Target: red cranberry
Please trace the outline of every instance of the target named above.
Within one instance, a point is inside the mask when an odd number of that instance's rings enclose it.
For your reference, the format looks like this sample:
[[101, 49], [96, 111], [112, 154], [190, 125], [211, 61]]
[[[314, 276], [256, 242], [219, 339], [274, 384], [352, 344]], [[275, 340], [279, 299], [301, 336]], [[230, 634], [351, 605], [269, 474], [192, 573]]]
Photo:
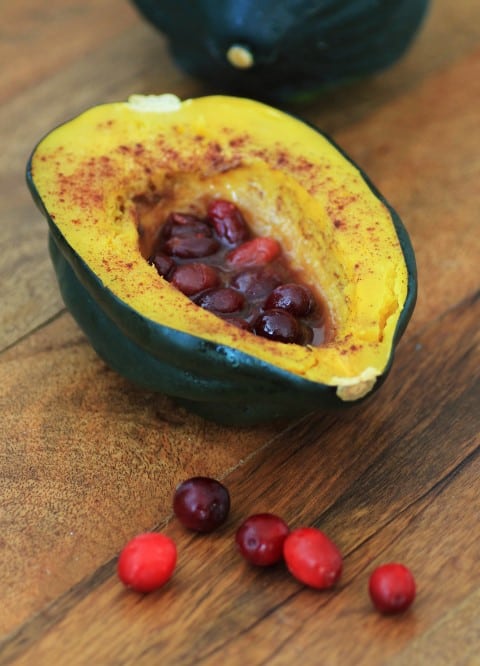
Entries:
[[197, 304], [203, 308], [216, 313], [231, 313], [240, 311], [244, 307], [245, 299], [243, 295], [233, 289], [226, 287], [228, 288], [214, 288], [202, 293], [195, 301]]
[[262, 566], [266, 566], [274, 564], [280, 561], [283, 557], [283, 544], [289, 532], [289, 528], [283, 519], [275, 515], [267, 513], [253, 515], [246, 519], [236, 532], [236, 543], [239, 550], [243, 557], [249, 562], [255, 565]]
[[231, 286], [245, 294], [250, 301], [262, 300], [271, 293], [271, 292], [281, 281], [280, 277], [273, 271], [267, 269], [270, 267], [255, 268], [242, 271], [233, 276], [230, 282]]
[[163, 245], [164, 252], [168, 255], [186, 259], [195, 258], [199, 258], [209, 256], [215, 253], [219, 248], [219, 244], [217, 240], [213, 238], [202, 236], [172, 236]]
[[168, 280], [170, 279], [175, 269], [176, 265], [174, 260], [166, 255], [162, 253], [158, 252], [150, 259], [149, 263], [154, 265], [159, 275], [163, 277]]
[[299, 323], [291, 314], [286, 311], [280, 310], [268, 310], [259, 315], [255, 320], [251, 329], [258, 335], [276, 341], [287, 343], [295, 343], [299, 341], [301, 337], [301, 328]]
[[162, 236], [165, 240], [170, 238], [173, 236], [182, 236], [180, 237], [200, 235], [201, 236], [212, 236], [212, 231], [208, 224], [196, 216], [190, 214], [178, 213], [175, 212], [170, 214], [162, 228]]
[[265, 303], [265, 309], [280, 309], [285, 310], [297, 317], [302, 317], [307, 315], [311, 311], [313, 304], [313, 297], [311, 292], [306, 286], [294, 283], [287, 283], [277, 286], [271, 293]]
[[249, 330], [250, 328], [248, 321], [240, 317], [222, 317], [223, 320], [235, 326], [240, 329], [245, 330]]
[[117, 572], [120, 579], [125, 585], [141, 593], [148, 593], [164, 585], [171, 577], [176, 566], [177, 554], [176, 546], [172, 539], [163, 534], [151, 532], [138, 535], [128, 542], [121, 552], [117, 564]]
[[326, 589], [334, 586], [340, 577], [343, 565], [341, 553], [335, 544], [320, 530], [310, 527], [294, 529], [285, 539], [283, 551], [286, 564], [289, 571], [295, 578], [306, 585], [318, 589]]
[[369, 582], [369, 593], [374, 606], [381, 612], [387, 614], [399, 613], [404, 611], [413, 603], [416, 593], [416, 586], [414, 578], [409, 569], [403, 565], [398, 563], [389, 563], [380, 566], [372, 572]]
[[234, 245], [240, 243], [248, 238], [249, 232], [246, 222], [241, 212], [233, 203], [223, 200], [214, 200], [209, 204], [207, 212], [208, 217], [212, 222], [214, 228], [218, 236], [223, 240]]
[[191, 263], [179, 266], [176, 268], [171, 279], [171, 283], [185, 295], [191, 296], [201, 291], [214, 287], [219, 284], [219, 277], [215, 269], [207, 264], [199, 263]]
[[174, 513], [185, 527], [198, 532], [210, 532], [224, 523], [228, 515], [230, 507], [230, 498], [229, 493], [225, 486], [215, 479], [204, 477], [193, 477], [179, 484], [174, 494], [173, 505]]
[[264, 265], [274, 260], [281, 253], [281, 245], [274, 239], [266, 237], [258, 237], [245, 242], [238, 246], [227, 254], [227, 262], [234, 266], [259, 266]]

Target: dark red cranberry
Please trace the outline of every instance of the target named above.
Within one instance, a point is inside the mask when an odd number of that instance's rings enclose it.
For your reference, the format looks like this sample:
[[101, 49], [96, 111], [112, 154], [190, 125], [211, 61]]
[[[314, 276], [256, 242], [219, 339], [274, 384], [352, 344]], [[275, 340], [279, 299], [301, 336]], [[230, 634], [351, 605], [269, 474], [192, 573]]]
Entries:
[[303, 317], [310, 313], [314, 302], [312, 293], [306, 286], [294, 283], [287, 283], [277, 286], [271, 293], [265, 303], [265, 309], [280, 309], [285, 310], [297, 317]]
[[244, 293], [249, 300], [256, 301], [264, 300], [271, 292], [274, 288], [280, 284], [281, 280], [280, 276], [268, 267], [261, 268], [253, 268], [242, 271], [234, 275], [231, 279], [230, 283], [232, 287]]
[[252, 564], [260, 566], [266, 566], [274, 564], [283, 559], [283, 544], [289, 532], [289, 528], [283, 519], [273, 514], [267, 513], [253, 515], [246, 519], [236, 532], [236, 543], [239, 550], [243, 557]]
[[159, 275], [163, 276], [165, 279], [169, 280], [174, 272], [176, 265], [175, 261], [170, 257], [162, 253], [158, 252], [148, 261], [154, 265]]
[[161, 236], [166, 240], [173, 236], [181, 236], [198, 235], [211, 236], [212, 232], [211, 227], [198, 217], [190, 214], [178, 213], [175, 212], [170, 214], [162, 228]]
[[223, 320], [235, 326], [240, 329], [245, 330], [249, 330], [250, 328], [248, 321], [240, 317], [222, 317]]
[[186, 259], [200, 258], [212, 255], [219, 249], [219, 242], [214, 238], [202, 236], [171, 236], [163, 245], [164, 252], [168, 255]]
[[301, 327], [298, 321], [291, 314], [286, 311], [280, 310], [269, 310], [260, 314], [255, 320], [252, 326], [252, 330], [258, 335], [272, 340], [287, 343], [295, 343], [299, 341], [301, 337]]
[[369, 582], [369, 594], [374, 605], [380, 612], [388, 614], [403, 612], [413, 603], [416, 593], [416, 586], [414, 578], [409, 569], [402, 564], [396, 563], [389, 563], [380, 566], [372, 572]]
[[217, 480], [206, 477], [192, 477], [179, 485], [176, 489], [173, 500], [173, 511], [182, 524], [189, 529], [199, 532], [210, 532], [222, 525], [227, 518], [230, 507], [230, 497], [227, 488]]
[[258, 237], [245, 242], [235, 248], [228, 253], [226, 258], [228, 263], [234, 266], [259, 266], [264, 265], [274, 260], [281, 253], [281, 247], [277, 240], [267, 237]]
[[175, 269], [170, 282], [178, 289], [187, 296], [191, 296], [206, 289], [212, 288], [219, 284], [220, 280], [217, 272], [211, 265], [200, 263], [192, 263], [179, 266]]
[[245, 303], [245, 299], [243, 295], [233, 289], [227, 287], [225, 288], [220, 287], [211, 289], [201, 294], [195, 301], [198, 305], [207, 310], [217, 313], [230, 313], [237, 312], [243, 309]]
[[240, 210], [231, 202], [223, 200], [214, 200], [208, 205], [207, 214], [218, 236], [223, 240], [231, 244], [235, 245], [247, 239], [249, 234], [248, 226]]
[[339, 579], [342, 571], [343, 563], [341, 554], [337, 546], [321, 530], [311, 527], [294, 529], [285, 539], [283, 549], [285, 562], [290, 573], [298, 580], [304, 584], [317, 589], [326, 589], [332, 587]]

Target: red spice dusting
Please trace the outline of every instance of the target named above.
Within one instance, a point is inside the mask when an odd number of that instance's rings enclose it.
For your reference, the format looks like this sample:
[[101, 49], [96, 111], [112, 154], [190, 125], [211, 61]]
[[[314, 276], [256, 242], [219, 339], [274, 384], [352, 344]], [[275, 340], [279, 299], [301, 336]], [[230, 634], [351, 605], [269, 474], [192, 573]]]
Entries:
[[244, 135], [246, 136], [239, 136], [234, 138], [229, 141], [229, 145], [233, 148], [239, 148], [243, 147], [248, 140], [248, 135]]
[[344, 220], [336, 219], [333, 222], [335, 227], [339, 229], [344, 229], [346, 228], [346, 224]]

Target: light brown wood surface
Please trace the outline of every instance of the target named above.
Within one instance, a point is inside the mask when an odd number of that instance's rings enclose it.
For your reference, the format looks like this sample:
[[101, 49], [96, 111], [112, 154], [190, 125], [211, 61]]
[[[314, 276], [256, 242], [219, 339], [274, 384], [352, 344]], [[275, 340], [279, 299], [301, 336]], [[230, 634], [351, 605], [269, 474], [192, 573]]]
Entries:
[[[480, 4], [475, 0], [436, 0], [415, 45], [400, 63], [381, 74], [294, 111], [323, 128], [361, 165], [403, 218], [415, 247], [419, 271], [419, 299], [412, 322], [399, 346], [393, 370], [381, 391], [370, 401], [341, 414], [316, 414], [289, 424], [240, 429], [212, 425], [179, 409], [168, 398], [139, 391], [100, 362], [62, 304], [48, 258], [45, 226], [24, 185], [25, 162], [36, 141], [58, 123], [99, 102], [124, 99], [133, 92], [173, 92], [183, 97], [210, 92], [208, 87], [184, 75], [169, 58], [164, 39], [142, 20], [128, 2], [55, 0], [47, 4], [28, 0], [2, 5], [0, 101], [0, 223], [0, 545], [1, 551], [0, 664], [186, 664], [424, 665], [480, 665], [479, 307], [480, 221]], [[235, 551], [233, 538], [241, 519], [258, 510], [278, 512], [293, 526], [314, 524], [331, 534], [345, 555], [344, 573], [336, 591], [319, 593], [300, 586], [279, 566], [267, 571], [249, 568]], [[172, 582], [156, 593], [142, 598], [124, 589], [115, 577], [116, 558], [123, 544], [138, 531], [163, 529], [177, 541], [180, 562]], [[199, 537], [186, 532], [171, 515], [172, 492], [179, 481], [196, 473], [222, 478], [232, 493], [232, 511], [228, 523], [214, 535]], [[413, 568], [418, 584], [418, 600], [402, 617], [384, 618], [372, 610], [367, 593], [368, 574], [377, 563], [399, 559]]]

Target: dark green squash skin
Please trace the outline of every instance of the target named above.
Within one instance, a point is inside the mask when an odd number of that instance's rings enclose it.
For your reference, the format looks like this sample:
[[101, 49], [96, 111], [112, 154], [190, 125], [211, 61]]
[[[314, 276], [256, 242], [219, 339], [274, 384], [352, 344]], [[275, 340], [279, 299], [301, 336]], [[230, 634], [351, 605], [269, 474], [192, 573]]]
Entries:
[[[131, 0], [143, 16], [166, 35], [173, 58], [183, 70], [214, 87], [213, 91], [287, 102], [302, 101], [334, 86], [356, 80], [389, 67], [404, 54], [419, 29], [428, 8], [429, 0], [317, 0], [197, 0]], [[245, 46], [254, 56], [254, 66], [244, 70], [233, 67], [226, 58], [227, 49], [234, 44]]]
[[[326, 410], [356, 404], [343, 401], [336, 396], [336, 388], [310, 381], [231, 347], [216, 344], [198, 337], [162, 325], [141, 315], [113, 294], [88, 267], [82, 258], [67, 242], [46, 209], [35, 187], [30, 158], [26, 173], [27, 183], [33, 198], [49, 224], [50, 234], [49, 239], [50, 254], [64, 302], [100, 357], [113, 369], [142, 388], [172, 396], [189, 410], [207, 419], [228, 425], [246, 426], [283, 419], [292, 419], [320, 409]], [[396, 346], [406, 327], [415, 306], [417, 291], [417, 275], [414, 251], [407, 232], [399, 217], [364, 174], [360, 172], [374, 195], [384, 203], [391, 215], [404, 256], [408, 274], [407, 297], [398, 321], [388, 363], [384, 373], [377, 381], [371, 393], [378, 390], [390, 370]], [[352, 161], [330, 138], [326, 137], [347, 160]]]

